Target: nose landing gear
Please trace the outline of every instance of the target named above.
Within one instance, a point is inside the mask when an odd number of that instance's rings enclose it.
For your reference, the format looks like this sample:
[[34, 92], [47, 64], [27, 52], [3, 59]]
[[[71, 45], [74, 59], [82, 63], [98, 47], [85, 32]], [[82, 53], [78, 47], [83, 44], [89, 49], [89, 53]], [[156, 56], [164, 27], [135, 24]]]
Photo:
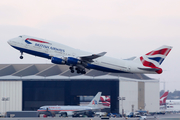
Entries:
[[23, 55], [22, 57], [23, 53], [22, 51], [21, 54], [20, 59], [23, 59]]

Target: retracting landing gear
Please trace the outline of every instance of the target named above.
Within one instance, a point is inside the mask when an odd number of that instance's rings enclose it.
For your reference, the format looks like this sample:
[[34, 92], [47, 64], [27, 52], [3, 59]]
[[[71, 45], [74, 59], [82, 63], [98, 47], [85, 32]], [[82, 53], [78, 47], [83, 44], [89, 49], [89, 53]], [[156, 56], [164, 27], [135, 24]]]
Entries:
[[78, 74], [81, 73], [82, 74], [86, 74], [86, 73], [85, 69], [80, 69], [76, 68]]
[[86, 71], [84, 70], [81, 71], [82, 74], [86, 74]]
[[74, 67], [72, 66], [68, 68], [71, 70], [71, 73], [74, 73]]
[[22, 57], [23, 53], [23, 52], [20, 51], [21, 53], [20, 59], [23, 59], [23, 55]]
[[76, 70], [78, 74], [86, 74], [86, 73], [85, 69], [80, 69], [76, 67], [74, 71], [74, 66], [72, 66], [70, 67], [69, 68], [72, 74], [73, 72], [74, 74], [75, 70]]

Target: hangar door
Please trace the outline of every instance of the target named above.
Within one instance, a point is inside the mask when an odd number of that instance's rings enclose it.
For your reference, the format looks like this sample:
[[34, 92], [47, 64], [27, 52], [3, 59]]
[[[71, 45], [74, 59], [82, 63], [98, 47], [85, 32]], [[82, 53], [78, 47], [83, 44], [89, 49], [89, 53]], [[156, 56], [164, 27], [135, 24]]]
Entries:
[[78, 80], [75, 80], [71, 81], [23, 81], [23, 110], [36, 110], [40, 107], [44, 105], [79, 105], [80, 103], [79, 96], [83, 95], [92, 96], [96, 95], [97, 92], [101, 91], [103, 96], [104, 95], [110, 95], [111, 99], [111, 112], [119, 112], [119, 103], [117, 97], [118, 99], [119, 93], [119, 81], [109, 80], [104, 81], [104, 80]]

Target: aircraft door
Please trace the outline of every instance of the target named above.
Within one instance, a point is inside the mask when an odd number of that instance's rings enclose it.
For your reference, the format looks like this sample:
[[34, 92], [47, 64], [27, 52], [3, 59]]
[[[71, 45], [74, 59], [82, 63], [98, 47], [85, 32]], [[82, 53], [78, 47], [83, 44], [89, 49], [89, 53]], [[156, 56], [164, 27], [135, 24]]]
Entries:
[[27, 43], [25, 43], [25, 47], [28, 48], [29, 48], [29, 44]]
[[74, 53], [71, 54], [73, 55], [71, 56], [76, 57], [76, 54]]
[[48, 54], [48, 50], [49, 50], [47, 46], [45, 49], [44, 47], [44, 51], [47, 55]]
[[127, 72], [130, 72], [131, 70], [130, 66], [127, 66]]
[[27, 40], [23, 41], [25, 42], [25, 47], [28, 48], [30, 44], [33, 44]]
[[99, 61], [98, 60], [94, 60], [95, 64], [98, 65], [99, 65]]

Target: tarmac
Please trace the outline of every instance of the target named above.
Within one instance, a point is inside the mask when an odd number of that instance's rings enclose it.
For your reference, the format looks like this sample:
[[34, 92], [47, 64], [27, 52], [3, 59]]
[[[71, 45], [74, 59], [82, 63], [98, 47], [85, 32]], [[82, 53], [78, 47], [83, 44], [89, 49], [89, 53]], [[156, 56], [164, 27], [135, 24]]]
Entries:
[[[79, 117], [75, 118], [69, 117], [65, 118], [59, 117], [52, 117], [54, 118], [50, 117], [45, 118], [41, 117], [34, 117], [28, 118], [30, 117], [25, 118], [23, 117], [21, 118], [0, 118], [0, 120], [108, 120], [106, 119], [102, 119], [99, 117], [94, 117], [90, 118], [86, 117], [85, 118]], [[164, 115], [148, 116], [147, 115], [147, 119], [145, 120], [180, 120], [180, 114], [166, 114]], [[124, 118], [109, 118], [109, 120], [139, 120], [139, 118], [126, 118], [128, 119]]]

